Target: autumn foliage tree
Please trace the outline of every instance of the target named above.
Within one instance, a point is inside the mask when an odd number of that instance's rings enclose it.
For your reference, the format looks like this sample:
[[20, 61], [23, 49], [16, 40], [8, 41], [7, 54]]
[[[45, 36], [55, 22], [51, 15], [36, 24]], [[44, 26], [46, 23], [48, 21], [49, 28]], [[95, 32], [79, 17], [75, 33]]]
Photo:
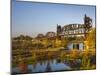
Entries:
[[96, 43], [96, 28], [93, 28], [89, 33], [87, 39], [86, 39], [88, 47], [92, 49], [95, 49]]

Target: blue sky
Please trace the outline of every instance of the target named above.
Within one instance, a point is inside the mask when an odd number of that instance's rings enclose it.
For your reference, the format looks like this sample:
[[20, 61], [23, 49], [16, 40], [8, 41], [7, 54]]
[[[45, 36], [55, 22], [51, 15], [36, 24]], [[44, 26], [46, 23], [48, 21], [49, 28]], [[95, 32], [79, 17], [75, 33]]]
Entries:
[[34, 37], [39, 33], [43, 33], [44, 34], [48, 32], [48, 31], [52, 31], [56, 32], [56, 28], [57, 24], [61, 24], [59, 25], [63, 26], [67, 24], [78, 23], [82, 24], [84, 23], [83, 18], [84, 20], [84, 15], [87, 14], [87, 16], [91, 17], [93, 20], [93, 26], [95, 26], [95, 6], [90, 6], [78, 5], [62, 4], [56, 4], [44, 3], [28, 2], [24, 2], [16, 1], [18, 2], [13, 1], [12, 4], [12, 36], [17, 36], [21, 34], [28, 35]]

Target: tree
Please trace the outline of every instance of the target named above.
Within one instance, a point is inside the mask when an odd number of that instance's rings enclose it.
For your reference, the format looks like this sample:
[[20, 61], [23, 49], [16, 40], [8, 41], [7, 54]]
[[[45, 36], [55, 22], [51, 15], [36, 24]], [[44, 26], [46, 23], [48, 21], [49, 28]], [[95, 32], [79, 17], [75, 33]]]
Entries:
[[96, 43], [96, 28], [93, 28], [89, 33], [86, 39], [88, 47], [94, 49], [95, 49]]
[[56, 47], [61, 47], [61, 40], [57, 39], [56, 39], [55, 43]]
[[68, 44], [69, 40], [68, 42], [68, 38], [62, 38], [62, 42], [60, 43], [62, 43], [62, 47], [65, 47], [66, 48]]

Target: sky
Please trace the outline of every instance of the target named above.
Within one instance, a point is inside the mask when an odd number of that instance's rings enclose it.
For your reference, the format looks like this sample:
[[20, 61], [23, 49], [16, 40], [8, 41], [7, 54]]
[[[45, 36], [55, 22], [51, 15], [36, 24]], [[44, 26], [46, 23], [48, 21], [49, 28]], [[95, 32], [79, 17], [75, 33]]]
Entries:
[[41, 33], [45, 35], [47, 32], [51, 31], [56, 32], [56, 30], [57, 24], [61, 25], [63, 27], [64, 25], [76, 23], [81, 24], [85, 23], [84, 22], [84, 16], [85, 14], [93, 19], [93, 25], [95, 28], [95, 6], [83, 5], [78, 5], [64, 4], [46, 3], [30, 2], [25, 2], [21, 1], [23, 2], [17, 1], [17, 2], [13, 0], [12, 3], [12, 12], [11, 16], [12, 20], [12, 37], [14, 37], [18, 36], [22, 34], [24, 35], [28, 35], [32, 37], [36, 37], [37, 35], [37, 34]]

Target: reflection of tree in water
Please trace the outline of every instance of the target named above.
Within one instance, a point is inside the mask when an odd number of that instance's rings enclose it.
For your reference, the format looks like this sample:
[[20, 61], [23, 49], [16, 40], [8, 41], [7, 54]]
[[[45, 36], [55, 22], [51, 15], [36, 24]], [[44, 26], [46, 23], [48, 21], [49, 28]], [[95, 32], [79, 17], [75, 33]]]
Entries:
[[51, 60], [51, 64], [53, 64], [53, 60]]
[[61, 63], [61, 59], [57, 59], [56, 63]]
[[45, 65], [45, 62], [47, 61], [42, 61], [42, 65]]
[[43, 62], [44, 61], [40, 61], [40, 65], [42, 66]]
[[43, 61], [45, 65], [47, 62], [47, 61]]
[[48, 61], [46, 69], [46, 72], [50, 72], [51, 71], [50, 62]]
[[35, 61], [33, 64], [33, 68], [35, 69], [37, 64]]

